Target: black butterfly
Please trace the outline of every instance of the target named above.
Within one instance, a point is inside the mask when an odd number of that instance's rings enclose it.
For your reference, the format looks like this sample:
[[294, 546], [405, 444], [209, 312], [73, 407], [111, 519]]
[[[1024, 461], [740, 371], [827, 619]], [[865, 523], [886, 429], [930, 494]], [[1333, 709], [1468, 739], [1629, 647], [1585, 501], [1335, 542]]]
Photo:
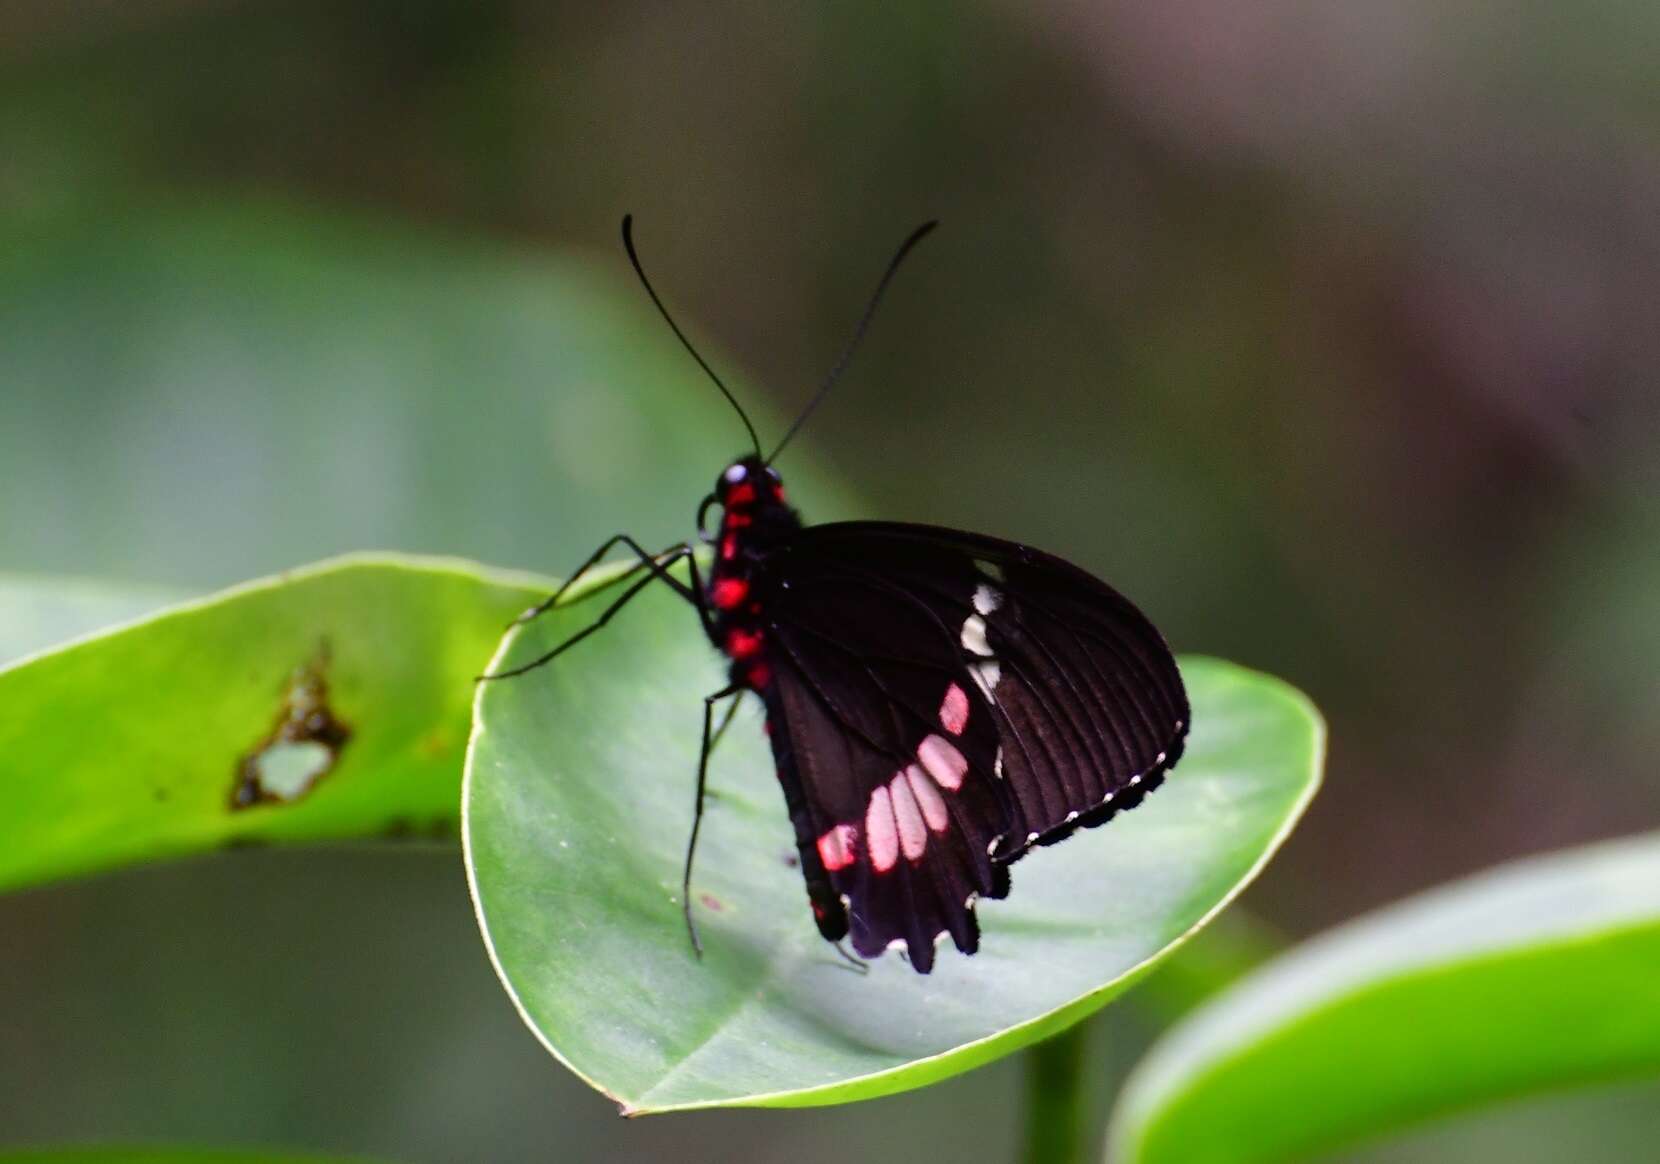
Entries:
[[[626, 217], [622, 234], [630, 259], [658, 310], [743, 419], [755, 449], [724, 470], [698, 512], [699, 529], [712, 505], [722, 510], [707, 582], [688, 542], [652, 556], [625, 534], [610, 539], [551, 597], [520, 620], [547, 611], [574, 581], [619, 544], [636, 554], [638, 576], [591, 625], [533, 661], [486, 678], [507, 678], [543, 665], [595, 630], [653, 580], [670, 585], [695, 607], [712, 642], [730, 659], [730, 685], [706, 698], [694, 824], [686, 858], [682, 902], [694, 947], [700, 950], [688, 892], [709, 755], [745, 691], [759, 695], [819, 932], [867, 957], [901, 946], [918, 972], [931, 971], [938, 937], [947, 934], [964, 954], [979, 948], [975, 900], [1007, 896], [1010, 864], [1036, 845], [1051, 844], [1139, 803], [1181, 756], [1191, 714], [1175, 661], [1159, 633], [1133, 605], [1088, 572], [1019, 543], [948, 529], [877, 521], [802, 526], [771, 463], [837, 380], [903, 257], [935, 224], [915, 230], [892, 259], [837, 367], [771, 455], [765, 458], [747, 416], [671, 319], [640, 267]], [[689, 567], [689, 585], [668, 571], [683, 559]], [[718, 730], [714, 707], [733, 699]]]

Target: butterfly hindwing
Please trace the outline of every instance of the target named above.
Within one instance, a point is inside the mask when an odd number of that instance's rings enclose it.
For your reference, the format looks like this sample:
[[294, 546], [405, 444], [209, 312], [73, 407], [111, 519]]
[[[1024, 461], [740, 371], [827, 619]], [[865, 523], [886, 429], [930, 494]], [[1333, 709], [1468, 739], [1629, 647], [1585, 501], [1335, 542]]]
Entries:
[[1171, 653], [1146, 619], [1115, 591], [1059, 559], [995, 539], [926, 527], [877, 523], [810, 526], [766, 560], [774, 679], [767, 696], [774, 745], [820, 930], [829, 938], [850, 931], [856, 951], [868, 956], [901, 942], [919, 971], [932, 966], [935, 937], [946, 933], [967, 953], [978, 946], [973, 900], [1008, 893], [1007, 865], [1036, 843], [1048, 843], [1137, 802], [1177, 760], [1189, 715]]
[[[913, 596], [834, 571], [791, 579], [786, 598], [774, 597], [772, 713], [774, 746], [788, 798], [793, 782], [807, 811], [796, 827], [821, 933], [847, 927], [860, 954], [875, 955], [898, 940], [920, 970], [932, 965], [935, 936], [947, 932], [965, 952], [978, 947], [972, 900], [1006, 893], [1007, 877], [988, 852], [1006, 826], [1008, 806], [992, 775], [998, 739], [987, 707], [951, 654], [949, 636], [917, 610]], [[822, 868], [831, 894], [814, 885]]]

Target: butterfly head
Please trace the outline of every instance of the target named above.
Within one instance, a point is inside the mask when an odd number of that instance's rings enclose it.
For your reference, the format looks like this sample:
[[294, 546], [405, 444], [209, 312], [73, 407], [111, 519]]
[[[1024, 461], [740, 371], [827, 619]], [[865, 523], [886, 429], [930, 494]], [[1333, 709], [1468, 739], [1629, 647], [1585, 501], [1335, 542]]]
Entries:
[[717, 480], [714, 495], [718, 504], [727, 509], [743, 509], [783, 500], [783, 486], [780, 474], [755, 455], [747, 455], [735, 461], [725, 469]]
[[705, 516], [710, 508], [717, 506], [725, 512], [722, 527], [750, 527], [759, 517], [761, 524], [770, 525], [772, 515], [788, 513], [781, 476], [761, 458], [752, 454], [735, 459], [717, 478], [713, 492], [705, 498], [698, 514], [698, 526], [703, 529]]

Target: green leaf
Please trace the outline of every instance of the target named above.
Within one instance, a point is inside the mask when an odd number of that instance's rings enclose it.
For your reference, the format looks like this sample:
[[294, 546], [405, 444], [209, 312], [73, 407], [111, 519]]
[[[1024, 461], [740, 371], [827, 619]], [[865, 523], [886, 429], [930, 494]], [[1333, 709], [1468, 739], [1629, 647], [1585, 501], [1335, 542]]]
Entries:
[[[248, 843], [389, 835], [454, 835], [461, 763], [474, 679], [509, 619], [546, 591], [547, 583], [529, 576], [492, 573], [451, 560], [368, 556], [340, 559], [241, 586], [0, 669], [0, 889], [124, 864]], [[333, 717], [323, 739], [301, 724], [277, 738], [279, 725], [314, 711]], [[249, 807], [233, 808], [240, 788]]]
[[[91, 214], [0, 215], [0, 546], [10, 567], [175, 580], [196, 592], [359, 547], [389, 545], [564, 572], [623, 522], [652, 546], [689, 534], [695, 506], [744, 439], [737, 418], [653, 311], [610, 228], [584, 248], [544, 248], [409, 226], [367, 215], [247, 200], [116, 203]], [[819, 521], [858, 509], [806, 440], [790, 449], [789, 483]], [[764, 439], [776, 442], [785, 426], [699, 325], [696, 303], [683, 302], [682, 322], [749, 411]], [[654, 223], [646, 246], [672, 230]], [[792, 414], [805, 390], [784, 394]]]
[[1230, 1164], [1298, 1158], [1471, 1106], [1548, 1089], [1660, 1073], [1660, 833], [1518, 862], [1419, 896], [1312, 940], [1257, 972], [1172, 1031], [1137, 1069], [1122, 1098], [1111, 1133], [1112, 1158], [1125, 1164]]
[[251, 1149], [226, 1149], [195, 1147], [133, 1146], [100, 1145], [92, 1147], [55, 1147], [0, 1151], [0, 1164], [366, 1164], [367, 1158], [331, 1156]]
[[85, 579], [24, 576], [0, 577], [0, 665], [11, 663], [29, 654], [63, 643], [76, 637], [148, 614], [182, 598], [179, 592], [159, 587], [119, 586]]
[[[1183, 665], [1195, 708], [1189, 751], [1167, 786], [1119, 822], [1028, 857], [1016, 867], [1011, 900], [982, 903], [983, 949], [973, 959], [945, 951], [931, 977], [918, 976], [894, 955], [877, 959], [868, 978], [852, 973], [815, 933], [798, 870], [785, 861], [795, 846], [753, 699], [717, 752], [693, 892], [706, 952], [700, 963], [691, 953], [678, 906], [680, 867], [691, 818], [702, 695], [722, 686], [722, 665], [683, 602], [653, 586], [606, 629], [548, 667], [480, 690], [464, 798], [464, 836], [475, 903], [499, 974], [527, 1023], [553, 1054], [631, 1113], [715, 1106], [825, 1104], [881, 1095], [931, 1083], [1001, 1056], [1071, 1025], [1119, 993], [1241, 891], [1287, 834], [1318, 784], [1324, 730], [1308, 701], [1278, 681], [1217, 661], [1188, 658]], [[504, 660], [526, 660], [598, 613], [593, 599], [553, 613], [504, 645]]]

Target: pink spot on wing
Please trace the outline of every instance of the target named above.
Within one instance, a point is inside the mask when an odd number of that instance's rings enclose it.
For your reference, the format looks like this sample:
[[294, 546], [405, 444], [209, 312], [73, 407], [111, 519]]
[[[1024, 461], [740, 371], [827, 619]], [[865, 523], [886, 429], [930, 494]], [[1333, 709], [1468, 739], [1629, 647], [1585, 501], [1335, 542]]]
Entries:
[[949, 684], [939, 711], [940, 722], [951, 735], [961, 735], [965, 729], [969, 716], [969, 701], [963, 689], [953, 682]]
[[939, 789], [920, 767], [914, 764], [904, 769], [904, 776], [930, 830], [939, 833], [945, 831], [949, 823], [948, 810]]
[[906, 776], [901, 771], [890, 783], [892, 805], [902, 851], [908, 860], [917, 861], [926, 849], [928, 831], [921, 811]]
[[854, 862], [854, 850], [857, 834], [856, 829], [850, 824], [843, 823], [837, 825], [819, 837], [816, 843], [821, 861], [827, 871], [834, 872], [849, 866]]
[[944, 738], [931, 733], [918, 745], [918, 757], [922, 766], [940, 787], [954, 791], [960, 787], [968, 767], [967, 760], [957, 748]]
[[890, 795], [886, 786], [879, 786], [872, 794], [867, 808], [865, 830], [872, 867], [879, 873], [892, 869], [897, 862], [899, 850], [899, 838]]

